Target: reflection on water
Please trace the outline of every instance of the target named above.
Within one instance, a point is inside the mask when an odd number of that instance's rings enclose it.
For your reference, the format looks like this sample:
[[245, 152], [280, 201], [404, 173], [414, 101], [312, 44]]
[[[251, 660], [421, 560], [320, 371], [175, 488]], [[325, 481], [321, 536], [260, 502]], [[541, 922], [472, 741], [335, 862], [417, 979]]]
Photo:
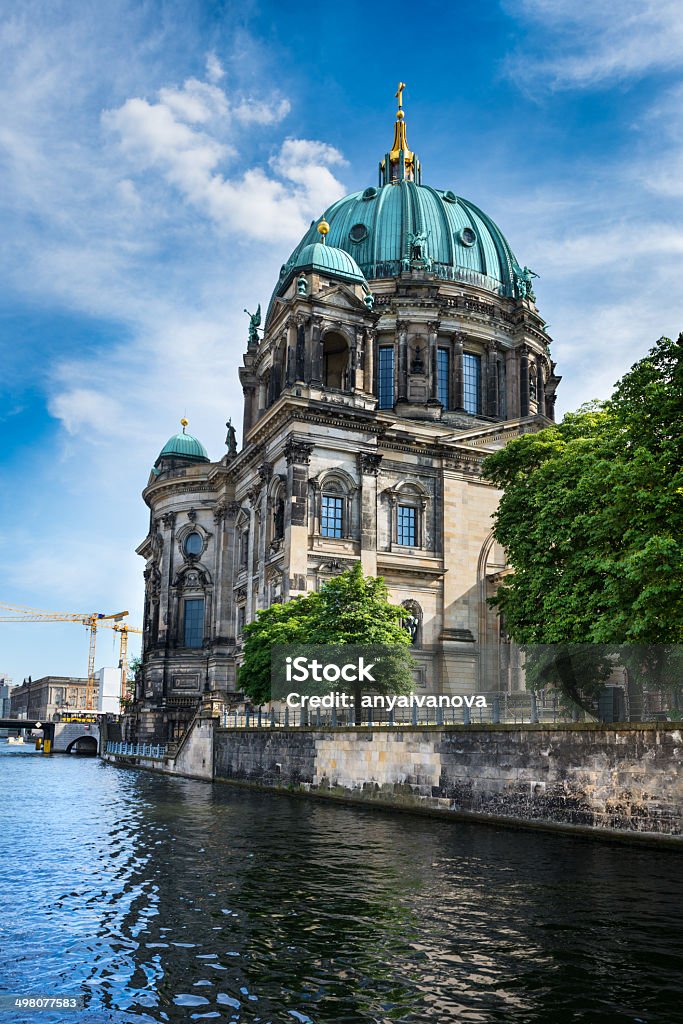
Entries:
[[[677, 992], [683, 948], [678, 854], [372, 812], [114, 768], [92, 760], [38, 755], [0, 743], [0, 768], [3, 792], [0, 837], [3, 909], [0, 921], [3, 990], [25, 994], [86, 993], [87, 1009], [68, 1019], [94, 1022], [219, 1021], [332, 1024], [376, 1022], [485, 1022], [624, 1021], [668, 1024], [682, 1019]], [[66, 1020], [43, 1012], [40, 1016], [6, 1015], [7, 1022]]]

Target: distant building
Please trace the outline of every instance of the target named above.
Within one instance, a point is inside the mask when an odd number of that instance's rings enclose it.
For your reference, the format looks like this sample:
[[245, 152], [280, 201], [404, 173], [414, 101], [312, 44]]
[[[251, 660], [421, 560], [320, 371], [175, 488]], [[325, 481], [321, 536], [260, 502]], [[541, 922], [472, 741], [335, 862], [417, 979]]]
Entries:
[[[85, 709], [87, 682], [85, 678], [50, 676], [34, 680], [29, 677], [11, 690], [11, 717], [22, 717], [49, 721], [55, 713], [66, 713]], [[98, 699], [97, 675], [94, 695], [96, 703]]]
[[[9, 717], [11, 702], [10, 698], [11, 686], [11, 679], [2, 673], [0, 673], [0, 717], [4, 718]], [[8, 735], [8, 729], [0, 729], [0, 737], [4, 737]]]
[[106, 667], [94, 673], [97, 681], [97, 691], [98, 695], [97, 704], [98, 711], [102, 713], [119, 714], [121, 710], [120, 698], [121, 694], [121, 672], [120, 668]]

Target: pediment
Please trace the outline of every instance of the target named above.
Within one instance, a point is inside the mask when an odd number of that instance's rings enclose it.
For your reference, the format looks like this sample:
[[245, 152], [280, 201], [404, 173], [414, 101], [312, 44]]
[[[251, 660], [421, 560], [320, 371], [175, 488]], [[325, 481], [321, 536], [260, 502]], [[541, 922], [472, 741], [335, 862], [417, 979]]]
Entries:
[[485, 450], [490, 452], [502, 449], [509, 441], [526, 433], [536, 433], [549, 425], [549, 421], [542, 421], [534, 417], [533, 419], [518, 420], [488, 424], [484, 428], [480, 425], [460, 431], [456, 430], [442, 440], [446, 443], [477, 451]]
[[352, 290], [345, 286], [340, 284], [327, 288], [322, 292], [318, 292], [315, 296], [315, 301], [316, 305], [322, 305], [328, 308], [332, 308], [352, 311], [356, 312], [361, 311], [367, 314], [368, 310], [364, 303], [358, 298]]

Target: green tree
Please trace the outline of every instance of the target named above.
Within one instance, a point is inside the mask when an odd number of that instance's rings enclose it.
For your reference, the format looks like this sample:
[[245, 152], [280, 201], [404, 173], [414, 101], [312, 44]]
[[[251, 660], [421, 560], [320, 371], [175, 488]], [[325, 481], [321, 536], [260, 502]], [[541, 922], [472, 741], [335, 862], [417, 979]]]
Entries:
[[[244, 657], [239, 674], [239, 686], [255, 703], [262, 704], [271, 699], [271, 660], [273, 648], [314, 646], [332, 649], [363, 646], [374, 649], [378, 657], [374, 690], [380, 693], [406, 694], [412, 692], [413, 684], [410, 635], [404, 627], [405, 610], [390, 603], [385, 581], [380, 577], [364, 577], [360, 563], [356, 563], [354, 567], [325, 583], [318, 592], [294, 599], [286, 604], [277, 604], [259, 612], [256, 620], [245, 627]], [[361, 688], [356, 686], [354, 693], [356, 708], [360, 708]], [[324, 693], [331, 687], [323, 683], [317, 690]]]
[[[683, 334], [676, 342], [662, 337], [646, 357], [635, 364], [617, 385], [610, 401], [592, 404], [566, 416], [563, 422], [533, 435], [523, 435], [484, 461], [484, 475], [504, 491], [495, 519], [494, 535], [507, 551], [514, 573], [503, 583], [494, 601], [503, 613], [508, 632], [520, 645], [560, 645], [553, 660], [546, 650], [530, 672], [531, 685], [552, 678], [551, 666], [564, 691], [578, 703], [598, 691], [608, 671], [611, 645], [675, 645], [683, 642]], [[574, 645], [608, 645], [582, 651], [583, 662], [577, 671]]]

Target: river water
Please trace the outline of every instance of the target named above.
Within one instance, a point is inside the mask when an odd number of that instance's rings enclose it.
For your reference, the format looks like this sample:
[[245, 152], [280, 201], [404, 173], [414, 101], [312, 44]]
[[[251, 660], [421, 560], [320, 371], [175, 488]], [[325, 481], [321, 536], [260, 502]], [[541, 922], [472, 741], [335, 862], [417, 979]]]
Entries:
[[23, 995], [85, 995], [86, 1007], [78, 1012], [0, 1013], [0, 1023], [218, 1021], [246, 1024], [368, 1024], [372, 1022], [639, 1022], [669, 1024], [683, 1020], [680, 854], [661, 851], [350, 808], [288, 796], [276, 796], [112, 767], [93, 759], [35, 754], [0, 743], [2, 906], [0, 913], [0, 989]]

